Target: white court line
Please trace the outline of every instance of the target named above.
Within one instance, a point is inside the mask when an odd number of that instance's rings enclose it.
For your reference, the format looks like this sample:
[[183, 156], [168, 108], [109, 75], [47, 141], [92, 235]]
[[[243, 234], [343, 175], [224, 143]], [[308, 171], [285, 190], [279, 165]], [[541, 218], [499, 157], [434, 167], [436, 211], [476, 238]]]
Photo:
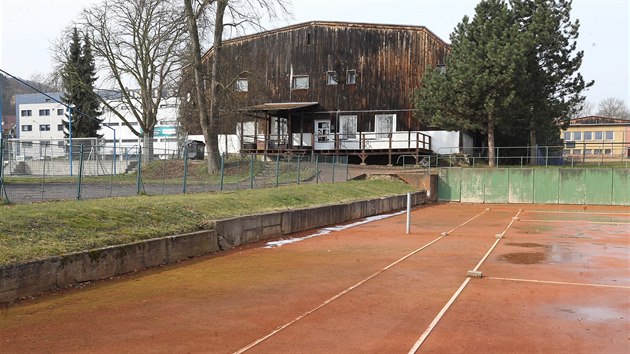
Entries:
[[549, 220], [527, 219], [522, 219], [519, 221], [524, 222], [531, 222], [552, 223], [578, 223], [599, 224], [621, 225], [630, 225], [630, 222], [599, 222], [595, 221], [579, 220]]
[[546, 213], [567, 214], [592, 215], [615, 215], [630, 216], [630, 213], [605, 212], [588, 212], [576, 210], [577, 211], [561, 211], [539, 210], [526, 210], [525, 208], [524, 212], [539, 213]]
[[[441, 310], [409, 351], [408, 354], [415, 354], [420, 347], [446, 312], [471, 280], [468, 276], [462, 284], [450, 299]], [[496, 246], [501, 239], [502, 238], [497, 238], [494, 243], [488, 251], [482, 258], [473, 270], [477, 271], [478, 269], [485, 260]], [[502, 233], [505, 234], [508, 230], [518, 218], [519, 214], [523, 211], [519, 209], [518, 213], [513, 217], [511, 221]]]
[[[286, 328], [302, 319], [358, 287], [373, 278], [424, 249], [436, 242], [445, 237], [446, 236], [439, 236], [437, 238], [406, 255], [366, 278], [339, 293], [326, 300], [318, 306], [308, 311], [303, 313], [291, 321], [284, 324], [268, 334], [256, 340], [235, 352], [233, 354], [238, 354], [243, 353], [261, 343]], [[490, 210], [485, 208], [485, 210], [463, 223], [453, 229], [449, 233], [465, 225], [488, 211]]]
[[536, 280], [513, 278], [491, 277], [484, 277], [484, 279], [498, 280], [520, 282], [527, 282], [548, 284], [565, 285], [583, 286], [592, 287], [615, 288], [630, 289], [630, 286], [614, 285], [599, 284], [587, 283], [582, 283], [566, 282], [554, 281]]

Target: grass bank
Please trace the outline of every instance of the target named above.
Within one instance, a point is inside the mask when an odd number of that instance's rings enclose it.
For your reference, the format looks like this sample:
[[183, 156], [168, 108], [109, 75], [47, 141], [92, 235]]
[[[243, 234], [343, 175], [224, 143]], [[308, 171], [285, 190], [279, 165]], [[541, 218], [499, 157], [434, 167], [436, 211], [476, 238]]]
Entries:
[[267, 189], [245, 190], [179, 195], [153, 196], [143, 196], [103, 199], [0, 206], [0, 265], [40, 259], [52, 256], [157, 237], [190, 232], [211, 228], [213, 220], [235, 216], [287, 209], [346, 202], [404, 193], [414, 190], [411, 186], [396, 180], [369, 180], [331, 184], [299, 185]]

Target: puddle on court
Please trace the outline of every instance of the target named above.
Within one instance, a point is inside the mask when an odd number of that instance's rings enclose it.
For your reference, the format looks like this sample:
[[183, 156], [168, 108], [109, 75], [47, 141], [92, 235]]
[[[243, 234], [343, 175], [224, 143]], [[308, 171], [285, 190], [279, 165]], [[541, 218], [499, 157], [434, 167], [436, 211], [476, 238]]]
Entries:
[[505, 244], [508, 246], [513, 246], [532, 249], [539, 249], [536, 251], [507, 253], [500, 256], [498, 260], [515, 264], [562, 263], [569, 263], [581, 259], [585, 256], [577, 251], [572, 246], [562, 244], [550, 245], [528, 242], [519, 243], [511, 242]]
[[587, 306], [585, 307], [580, 307], [568, 309], [569, 308], [555, 308], [555, 310], [561, 312], [567, 316], [571, 317], [578, 321], [603, 322], [614, 320], [624, 320], [624, 314], [615, 310], [615, 309], [607, 307], [595, 306]]
[[547, 259], [546, 252], [521, 252], [519, 253], [511, 253], [502, 255], [498, 260], [509, 262], [515, 264], [532, 264], [541, 263]]

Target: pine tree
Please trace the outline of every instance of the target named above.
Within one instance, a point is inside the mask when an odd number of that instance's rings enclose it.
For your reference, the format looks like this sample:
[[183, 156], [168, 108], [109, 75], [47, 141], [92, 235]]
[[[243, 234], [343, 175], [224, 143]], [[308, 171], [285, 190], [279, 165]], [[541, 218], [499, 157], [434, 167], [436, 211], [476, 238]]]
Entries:
[[571, 22], [570, 15], [572, 0], [512, 0], [513, 13], [522, 31], [528, 35], [527, 64], [528, 79], [520, 87], [519, 97], [521, 110], [515, 112], [522, 120], [529, 135], [530, 163], [535, 165], [537, 154], [536, 148], [540, 141], [546, 145], [559, 143], [559, 129], [565, 128], [573, 112], [580, 110], [585, 98], [581, 93], [594, 83], [586, 82], [578, 71], [582, 63], [583, 51], [576, 51], [576, 43], [579, 33], [579, 21]]
[[509, 129], [513, 123], [511, 119], [515, 104], [518, 85], [524, 80], [525, 72], [524, 50], [526, 38], [515, 21], [506, 3], [500, 0], [486, 0], [478, 4], [471, 22], [466, 16], [451, 35], [452, 49], [446, 60], [446, 74], [437, 70], [428, 72], [423, 78], [422, 87], [416, 94], [415, 100], [418, 118], [426, 124], [446, 129], [483, 132], [487, 137], [489, 166], [495, 166], [495, 137], [496, 127], [500, 125], [504, 129]]
[[[63, 102], [74, 107], [72, 114], [72, 138], [97, 137], [103, 137], [97, 133], [100, 128], [102, 120], [99, 118], [102, 113], [98, 99], [94, 90], [94, 83], [97, 79], [95, 75], [95, 66], [90, 44], [89, 37], [85, 36], [83, 46], [81, 46], [78, 30], [75, 28], [73, 32], [62, 74], [62, 85], [64, 93], [62, 99]], [[63, 121], [65, 137], [69, 137], [69, 122]]]

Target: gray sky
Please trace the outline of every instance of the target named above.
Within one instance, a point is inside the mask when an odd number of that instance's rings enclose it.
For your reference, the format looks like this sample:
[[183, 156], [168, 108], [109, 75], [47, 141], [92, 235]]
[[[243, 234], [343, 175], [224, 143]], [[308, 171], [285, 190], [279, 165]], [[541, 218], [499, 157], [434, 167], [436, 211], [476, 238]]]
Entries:
[[[595, 80], [595, 84], [586, 94], [588, 100], [596, 106], [605, 97], [619, 97], [630, 105], [629, 73], [630, 65], [630, 11], [629, 0], [574, 0], [572, 19], [579, 19], [581, 24], [578, 45], [586, 53], [581, 71], [586, 80]], [[0, 68], [22, 78], [30, 78], [37, 74], [48, 74], [52, 69], [50, 45], [83, 7], [101, 0], [0, 0]], [[415, 25], [425, 26], [440, 37], [448, 42], [450, 33], [465, 14], [472, 17], [477, 0], [293, 0], [292, 10], [293, 18], [280, 23], [276, 27], [313, 20], [324, 20]]]

